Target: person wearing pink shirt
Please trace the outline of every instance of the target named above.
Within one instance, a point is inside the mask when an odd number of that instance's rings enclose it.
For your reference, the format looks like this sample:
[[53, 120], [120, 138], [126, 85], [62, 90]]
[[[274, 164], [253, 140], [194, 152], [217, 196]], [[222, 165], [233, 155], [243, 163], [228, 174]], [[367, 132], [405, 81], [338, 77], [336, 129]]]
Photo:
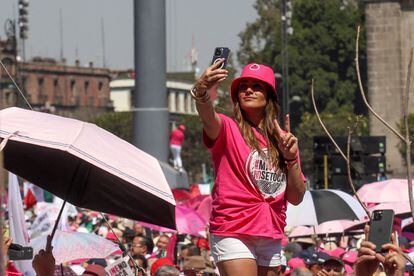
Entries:
[[171, 152], [173, 156], [173, 162], [174, 168], [179, 170], [182, 171], [182, 170], [181, 149], [184, 142], [185, 137], [184, 133], [185, 131], [185, 127], [184, 125], [180, 125], [172, 131], [170, 135], [170, 142], [169, 140], [170, 148]]
[[274, 73], [272, 69], [266, 65], [253, 63], [246, 65], [243, 69], [240, 77], [233, 80], [231, 87], [231, 98], [234, 106], [233, 119], [215, 111], [210, 99], [209, 93], [228, 76], [228, 71], [221, 68], [222, 60], [207, 68], [197, 80], [190, 92], [196, 103], [197, 110], [203, 124], [203, 142], [210, 151], [215, 173], [215, 181], [212, 193], [212, 211], [210, 221], [211, 251], [221, 275], [251, 276], [260, 275], [277, 275], [277, 267], [281, 265], [281, 241], [284, 236], [287, 202], [297, 205], [302, 201], [305, 191], [305, 179], [301, 171], [298, 144], [298, 140], [290, 131], [289, 114], [285, 119], [285, 131], [281, 128], [277, 120], [279, 109]]

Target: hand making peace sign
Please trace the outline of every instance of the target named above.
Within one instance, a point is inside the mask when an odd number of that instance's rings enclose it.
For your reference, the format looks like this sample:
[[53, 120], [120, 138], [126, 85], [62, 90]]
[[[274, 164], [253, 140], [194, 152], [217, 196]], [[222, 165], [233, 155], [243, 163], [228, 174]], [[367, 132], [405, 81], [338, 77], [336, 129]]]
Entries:
[[280, 150], [286, 160], [289, 161], [295, 160], [298, 156], [298, 140], [290, 131], [290, 118], [288, 113], [285, 118], [285, 126], [286, 130], [283, 130], [280, 126], [276, 118], [274, 122], [276, 130], [275, 134], [277, 138], [279, 150]]

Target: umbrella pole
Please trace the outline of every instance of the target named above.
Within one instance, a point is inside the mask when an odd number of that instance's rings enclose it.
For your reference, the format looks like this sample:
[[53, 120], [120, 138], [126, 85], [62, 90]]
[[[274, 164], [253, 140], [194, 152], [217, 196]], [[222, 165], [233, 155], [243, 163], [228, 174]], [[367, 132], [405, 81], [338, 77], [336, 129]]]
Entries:
[[63, 211], [66, 204], [66, 200], [65, 199], [60, 210], [57, 218], [54, 225], [52, 232], [50, 236], [50, 242], [52, 241], [58, 225]]
[[[3, 224], [4, 220], [3, 217], [5, 213], [1, 208], [1, 205], [0, 207], [0, 239], [1, 237], [0, 246], [0, 275], [5, 275], [5, 264], [6, 256], [3, 256], [3, 247], [5, 246], [4, 241]], [[0, 203], [3, 204], [3, 199], [5, 179], [5, 175], [3, 167], [3, 153], [1, 150], [0, 157]]]
[[133, 263], [135, 268], [135, 275], [138, 275], [138, 271], [144, 271], [142, 267], [140, 267], [137, 263], [132, 257], [132, 256], [129, 251], [127, 251], [125, 247], [116, 234], [103, 213], [101, 212], [99, 212], [105, 222], [109, 228], [116, 238], [118, 242], [118, 244], [124, 256], [127, 255]]

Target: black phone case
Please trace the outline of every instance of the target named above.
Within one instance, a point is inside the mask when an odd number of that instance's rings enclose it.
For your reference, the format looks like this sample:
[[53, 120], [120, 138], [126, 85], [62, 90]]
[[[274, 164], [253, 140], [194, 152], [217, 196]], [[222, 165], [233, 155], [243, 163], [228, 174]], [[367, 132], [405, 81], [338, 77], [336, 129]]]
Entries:
[[224, 58], [225, 59], [223, 64], [221, 68], [223, 69], [227, 67], [228, 60], [230, 52], [230, 49], [226, 47], [216, 47], [214, 51], [214, 52], [211, 64], [215, 63], [218, 59]]
[[[382, 245], [391, 242], [392, 227], [393, 229], [394, 211], [392, 210], [376, 210], [372, 213], [372, 217], [370, 225], [369, 238], [368, 240], [376, 245], [376, 252], [382, 252]], [[380, 213], [380, 218], [376, 217]]]
[[29, 260], [33, 259], [33, 248], [31, 247], [22, 247], [22, 250], [17, 250], [9, 249], [8, 251], [8, 255], [10, 260]]

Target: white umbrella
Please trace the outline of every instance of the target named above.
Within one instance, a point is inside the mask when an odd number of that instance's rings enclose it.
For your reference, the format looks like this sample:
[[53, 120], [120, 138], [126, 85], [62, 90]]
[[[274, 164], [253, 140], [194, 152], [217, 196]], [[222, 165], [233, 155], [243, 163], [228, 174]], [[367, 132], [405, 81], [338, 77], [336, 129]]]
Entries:
[[[113, 242], [95, 234], [75, 232], [69, 232], [57, 230], [52, 243], [54, 256], [57, 264], [71, 261], [79, 259], [101, 258], [105, 258], [107, 257], [115, 252], [120, 250], [119, 246], [114, 243]], [[32, 240], [30, 245], [34, 248], [34, 254], [37, 254], [40, 250], [44, 248], [47, 241], [47, 236], [45, 235], [36, 238]]]
[[320, 190], [306, 191], [302, 202], [296, 206], [288, 204], [287, 213], [287, 226], [308, 225], [318, 225], [324, 222], [335, 220], [361, 220], [366, 214], [363, 208], [355, 198], [344, 192], [337, 190], [323, 189], [325, 190]]
[[0, 110], [0, 136], [3, 140], [0, 145], [4, 155], [4, 167], [19, 176], [65, 200], [79, 207], [86, 208], [135, 220], [139, 220], [170, 228], [175, 229], [175, 221], [174, 217], [175, 203], [171, 190], [162, 171], [157, 159], [96, 125], [77, 120], [40, 112], [31, 111], [13, 107]]

